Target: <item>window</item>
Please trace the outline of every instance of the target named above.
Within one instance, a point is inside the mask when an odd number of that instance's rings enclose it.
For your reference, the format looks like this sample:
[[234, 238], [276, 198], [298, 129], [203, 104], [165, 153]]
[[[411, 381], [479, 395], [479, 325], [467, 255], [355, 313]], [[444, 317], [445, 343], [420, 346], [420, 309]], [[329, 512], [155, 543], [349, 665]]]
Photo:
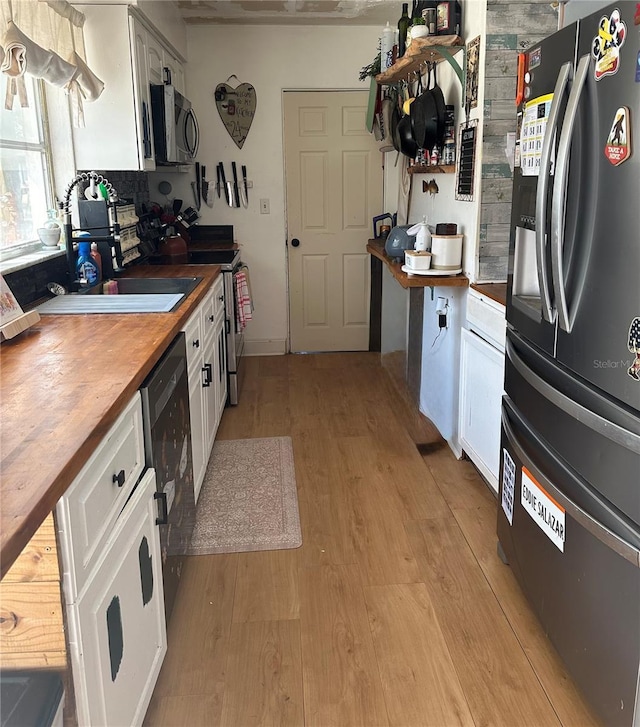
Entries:
[[37, 228], [42, 226], [47, 217], [47, 210], [53, 207], [53, 201], [50, 150], [42, 83], [29, 76], [25, 76], [29, 106], [21, 109], [16, 99], [12, 112], [0, 107], [0, 255], [12, 247], [16, 251], [38, 244]]

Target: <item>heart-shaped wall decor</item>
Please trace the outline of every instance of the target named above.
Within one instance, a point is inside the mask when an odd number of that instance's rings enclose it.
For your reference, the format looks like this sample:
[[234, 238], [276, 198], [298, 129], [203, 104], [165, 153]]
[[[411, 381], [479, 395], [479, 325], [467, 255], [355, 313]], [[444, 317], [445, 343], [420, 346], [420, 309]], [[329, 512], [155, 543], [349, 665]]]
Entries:
[[257, 101], [255, 88], [251, 84], [243, 83], [234, 88], [227, 83], [221, 83], [216, 86], [214, 96], [218, 112], [227, 131], [238, 147], [241, 149], [246, 139], [254, 117]]

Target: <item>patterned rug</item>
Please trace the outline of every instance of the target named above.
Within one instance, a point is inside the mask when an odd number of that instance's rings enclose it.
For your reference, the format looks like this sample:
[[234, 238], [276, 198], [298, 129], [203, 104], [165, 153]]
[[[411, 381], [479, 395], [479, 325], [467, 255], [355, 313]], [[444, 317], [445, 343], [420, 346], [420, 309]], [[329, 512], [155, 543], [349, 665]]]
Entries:
[[196, 522], [188, 555], [196, 555], [296, 548], [302, 544], [291, 437], [276, 437], [215, 441], [197, 506]]

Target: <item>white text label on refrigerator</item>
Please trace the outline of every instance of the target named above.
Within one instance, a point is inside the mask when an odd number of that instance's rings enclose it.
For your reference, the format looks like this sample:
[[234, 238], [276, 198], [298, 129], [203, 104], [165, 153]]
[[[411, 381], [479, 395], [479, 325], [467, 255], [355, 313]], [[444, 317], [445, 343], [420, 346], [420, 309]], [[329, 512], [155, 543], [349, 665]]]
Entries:
[[565, 510], [552, 499], [548, 494], [535, 480], [525, 467], [522, 467], [521, 505], [538, 526], [560, 551], [564, 552], [565, 530]]

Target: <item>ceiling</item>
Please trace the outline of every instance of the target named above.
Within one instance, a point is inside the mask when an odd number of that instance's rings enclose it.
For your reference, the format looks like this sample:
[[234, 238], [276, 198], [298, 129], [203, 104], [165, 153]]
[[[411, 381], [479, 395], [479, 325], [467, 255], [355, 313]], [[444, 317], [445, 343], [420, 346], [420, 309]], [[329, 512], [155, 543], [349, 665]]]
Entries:
[[257, 25], [261, 24], [280, 25], [346, 25], [351, 24], [384, 26], [388, 20], [394, 27], [401, 11], [401, 3], [391, 0], [175, 0], [175, 3], [187, 24], [238, 24]]

